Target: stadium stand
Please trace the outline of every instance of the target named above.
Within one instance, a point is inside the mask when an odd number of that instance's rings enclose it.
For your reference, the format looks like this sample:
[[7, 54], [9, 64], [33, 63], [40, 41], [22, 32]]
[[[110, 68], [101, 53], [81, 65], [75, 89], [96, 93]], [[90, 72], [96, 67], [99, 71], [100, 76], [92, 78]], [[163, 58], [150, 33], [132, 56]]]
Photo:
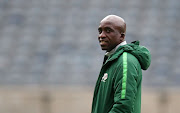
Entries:
[[57, 84], [72, 85], [76, 84], [89, 85], [94, 85], [99, 73], [104, 52], [101, 51], [97, 41], [97, 34], [98, 36], [97, 28], [101, 19], [109, 14], [115, 14], [121, 16], [126, 20], [127, 26], [127, 41], [130, 42], [136, 40], [140, 40], [141, 44], [148, 47], [152, 54], [152, 64], [149, 70], [144, 73], [144, 79], [143, 83], [148, 86], [152, 86], [171, 85], [169, 86], [179, 85], [180, 77], [179, 78], [180, 70], [179, 72], [180, 62], [179, 58], [180, 54], [180, 41], [178, 35], [180, 35], [180, 7], [179, 0], [125, 0], [127, 1], [119, 0], [113, 0], [110, 2], [104, 2], [104, 0], [0, 0], [0, 78], [0, 85], [37, 85], [48, 84], [53, 85]]

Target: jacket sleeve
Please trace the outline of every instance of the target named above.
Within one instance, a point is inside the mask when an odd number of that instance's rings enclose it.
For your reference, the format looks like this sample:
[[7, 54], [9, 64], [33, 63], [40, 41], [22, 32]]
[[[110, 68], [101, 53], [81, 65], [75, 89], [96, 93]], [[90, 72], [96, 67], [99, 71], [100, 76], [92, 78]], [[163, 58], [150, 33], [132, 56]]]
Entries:
[[137, 67], [137, 63], [139, 63], [135, 57], [128, 58], [127, 55], [128, 55], [127, 52], [125, 56], [123, 53], [123, 63], [120, 64], [117, 68], [114, 74], [115, 74], [114, 81], [114, 104], [112, 108], [109, 112], [110, 113], [132, 113], [134, 108], [134, 103], [136, 96], [137, 91], [137, 87], [138, 83], [137, 82], [138, 72]]

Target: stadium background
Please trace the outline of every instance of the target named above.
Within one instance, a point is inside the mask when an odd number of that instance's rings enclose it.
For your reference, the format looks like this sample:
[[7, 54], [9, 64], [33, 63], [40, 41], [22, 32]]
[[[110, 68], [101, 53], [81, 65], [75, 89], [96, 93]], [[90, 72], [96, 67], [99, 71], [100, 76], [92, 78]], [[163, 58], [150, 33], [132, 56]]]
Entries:
[[98, 32], [97, 28], [101, 19], [110, 14], [115, 14], [124, 18], [127, 24], [127, 33], [126, 38], [128, 43], [135, 40], [140, 40], [141, 44], [147, 47], [151, 51], [152, 57], [152, 63], [148, 71], [144, 72], [143, 81], [142, 104], [142, 113], [179, 113], [180, 95], [179, 87], [180, 85], [180, 62], [179, 58], [180, 54], [180, 40], [178, 36], [180, 33], [180, 0], [113, 0], [109, 1], [101, 0], [0, 0], [0, 88], [0, 113], [90, 113], [93, 90], [101, 65], [104, 53], [100, 48], [97, 39]]

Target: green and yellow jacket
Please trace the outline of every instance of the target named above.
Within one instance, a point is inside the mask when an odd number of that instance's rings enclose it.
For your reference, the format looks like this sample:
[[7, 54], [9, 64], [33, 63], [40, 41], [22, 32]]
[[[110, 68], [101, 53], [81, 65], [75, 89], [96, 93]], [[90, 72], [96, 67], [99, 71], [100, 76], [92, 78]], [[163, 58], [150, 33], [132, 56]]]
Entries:
[[129, 44], [127, 44], [119, 47], [115, 52], [115, 53], [108, 57], [108, 58], [105, 62], [102, 67], [95, 87], [91, 113], [140, 113], [141, 111], [141, 91], [142, 73], [142, 69], [147, 70], [150, 65], [151, 59], [150, 53], [145, 47], [141, 46], [140, 46], [138, 41], [136, 41]]

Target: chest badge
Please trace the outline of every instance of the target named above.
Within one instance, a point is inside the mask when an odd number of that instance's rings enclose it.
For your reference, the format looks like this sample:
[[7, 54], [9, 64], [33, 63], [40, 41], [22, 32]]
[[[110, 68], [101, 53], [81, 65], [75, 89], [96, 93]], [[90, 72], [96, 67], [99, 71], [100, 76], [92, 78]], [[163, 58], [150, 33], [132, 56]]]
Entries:
[[104, 73], [104, 76], [103, 76], [101, 81], [103, 82], [107, 82], [106, 81], [108, 77], [108, 74], [106, 73]]

